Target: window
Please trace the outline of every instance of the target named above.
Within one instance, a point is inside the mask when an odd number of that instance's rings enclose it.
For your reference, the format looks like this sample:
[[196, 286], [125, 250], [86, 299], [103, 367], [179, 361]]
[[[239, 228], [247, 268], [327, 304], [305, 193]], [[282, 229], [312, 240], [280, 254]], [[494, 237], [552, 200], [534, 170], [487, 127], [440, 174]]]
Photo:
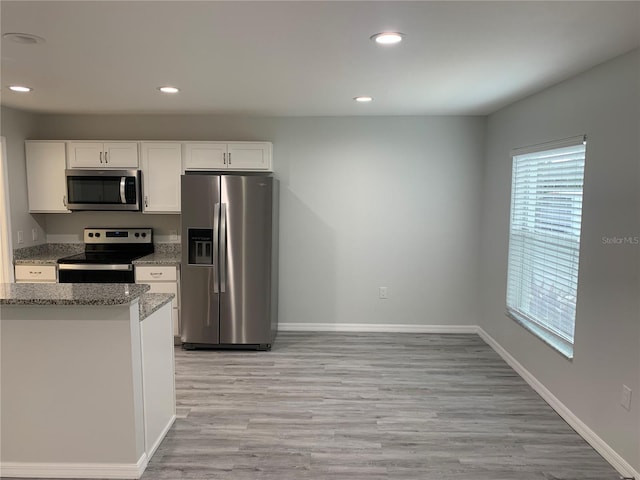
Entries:
[[559, 142], [513, 151], [511, 210], [507, 288], [507, 314], [567, 357], [573, 358], [574, 331], [577, 291], [584, 170], [586, 146], [585, 137], [578, 137]]

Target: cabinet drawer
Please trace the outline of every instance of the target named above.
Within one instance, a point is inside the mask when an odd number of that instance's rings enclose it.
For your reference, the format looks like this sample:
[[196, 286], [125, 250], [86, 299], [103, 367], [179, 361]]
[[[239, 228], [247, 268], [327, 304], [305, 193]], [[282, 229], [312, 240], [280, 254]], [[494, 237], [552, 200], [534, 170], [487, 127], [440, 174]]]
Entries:
[[160, 281], [177, 281], [177, 271], [176, 267], [170, 266], [160, 266], [152, 267], [143, 266], [139, 267], [135, 267], [136, 282], [141, 283]]
[[16, 282], [56, 282], [56, 266], [36, 265], [15, 265], [15, 272]]

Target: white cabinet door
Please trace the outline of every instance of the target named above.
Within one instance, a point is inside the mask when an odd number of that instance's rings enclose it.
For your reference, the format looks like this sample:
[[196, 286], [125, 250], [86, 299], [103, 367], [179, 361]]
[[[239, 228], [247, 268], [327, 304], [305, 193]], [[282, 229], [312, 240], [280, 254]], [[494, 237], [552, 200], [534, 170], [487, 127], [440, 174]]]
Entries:
[[25, 141], [25, 147], [27, 178], [29, 213], [71, 213], [66, 207], [66, 187], [65, 170], [66, 166], [64, 142], [44, 141]]
[[175, 337], [180, 336], [180, 285], [178, 268], [174, 266], [135, 266], [135, 282], [148, 284], [150, 287], [149, 293], [173, 293], [175, 296], [172, 302], [172, 314], [173, 332]]
[[87, 142], [68, 142], [68, 163], [70, 168], [105, 168], [104, 160], [103, 143]]
[[180, 186], [180, 178], [182, 171], [181, 144], [170, 142], [141, 142], [144, 207], [143, 213], [180, 213], [181, 209]]
[[173, 293], [175, 296], [172, 302], [172, 315], [173, 335], [177, 337], [180, 335], [179, 326], [179, 311], [178, 290], [178, 286], [176, 282], [158, 282], [154, 283], [149, 283], [150, 287], [149, 293]]
[[144, 418], [145, 450], [148, 458], [152, 457], [175, 417], [174, 348], [169, 315], [167, 306], [163, 306], [140, 323], [140, 346], [142, 369], [142, 379], [144, 410]]
[[104, 151], [104, 158], [106, 167], [111, 168], [138, 168], [138, 144], [135, 142], [106, 142], [103, 147]]
[[184, 143], [184, 151], [185, 155], [184, 162], [185, 170], [218, 170], [227, 168], [227, 143], [198, 142]]
[[227, 145], [227, 160], [228, 168], [232, 170], [262, 170], [267, 171], [271, 170], [271, 144], [266, 142], [241, 142], [239, 143], [231, 143]]
[[92, 142], [76, 141], [67, 143], [68, 162], [69, 168], [111, 168], [115, 169], [120, 168], [138, 168], [138, 146], [137, 142]]

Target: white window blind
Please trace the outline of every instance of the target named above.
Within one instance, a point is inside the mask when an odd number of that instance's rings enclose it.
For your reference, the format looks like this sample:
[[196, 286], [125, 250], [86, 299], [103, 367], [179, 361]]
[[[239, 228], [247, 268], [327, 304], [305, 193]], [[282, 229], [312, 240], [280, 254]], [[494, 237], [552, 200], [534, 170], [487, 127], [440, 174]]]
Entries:
[[507, 311], [510, 316], [568, 357], [573, 357], [573, 347], [578, 275], [583, 186], [586, 145], [582, 136], [553, 145], [524, 149], [513, 152], [511, 212], [507, 289]]

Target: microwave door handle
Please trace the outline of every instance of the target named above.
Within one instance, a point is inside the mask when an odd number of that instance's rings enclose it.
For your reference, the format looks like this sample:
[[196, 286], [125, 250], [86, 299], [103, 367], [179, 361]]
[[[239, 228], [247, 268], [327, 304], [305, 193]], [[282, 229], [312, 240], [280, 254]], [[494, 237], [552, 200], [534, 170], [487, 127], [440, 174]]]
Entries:
[[126, 177], [122, 176], [120, 180], [120, 195], [122, 205], [127, 203], [126, 198], [125, 191]]

